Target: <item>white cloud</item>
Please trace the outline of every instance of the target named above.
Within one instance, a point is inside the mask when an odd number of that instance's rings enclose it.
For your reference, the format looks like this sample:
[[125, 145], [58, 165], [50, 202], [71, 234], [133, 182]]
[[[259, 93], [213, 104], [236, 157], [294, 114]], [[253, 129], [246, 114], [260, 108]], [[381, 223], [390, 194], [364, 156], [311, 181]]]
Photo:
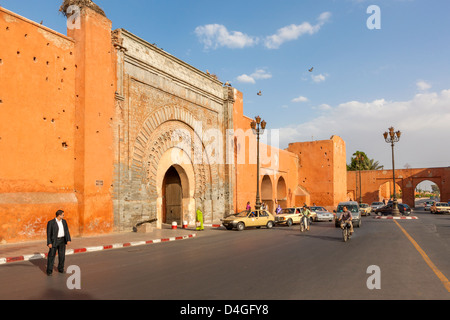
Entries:
[[269, 79], [273, 76], [265, 70], [263, 69], [256, 69], [255, 72], [250, 75], [244, 74], [241, 75], [237, 77], [237, 81], [243, 83], [249, 83], [253, 84], [256, 83], [256, 80], [260, 80]]
[[293, 99], [292, 102], [307, 102], [308, 100], [307, 98], [303, 96], [299, 96], [299, 97]]
[[195, 29], [195, 33], [199, 39], [204, 45], [205, 49], [216, 49], [219, 47], [238, 48], [242, 48], [252, 46], [258, 43], [258, 38], [249, 36], [239, 31], [228, 31], [226, 27], [222, 25], [218, 24], [207, 24], [209, 25], [199, 26]]
[[253, 84], [255, 83], [255, 79], [252, 77], [246, 74], [242, 74], [244, 75], [241, 75], [237, 77], [237, 81], [243, 83], [249, 83]]
[[425, 91], [431, 88], [432, 87], [431, 84], [430, 84], [425, 81], [417, 81], [416, 85], [418, 90], [423, 91]]
[[295, 40], [302, 36], [306, 34], [310, 34], [311, 35], [318, 32], [323, 25], [329, 20], [331, 16], [331, 12], [323, 12], [318, 18], [318, 22], [316, 25], [312, 25], [308, 22], [304, 22], [300, 25], [292, 24], [279, 29], [278, 29], [277, 33], [266, 37], [265, 42], [265, 46], [270, 49], [278, 49], [284, 42]]
[[320, 74], [316, 75], [311, 75], [312, 80], [316, 83], [319, 83], [325, 81], [328, 76], [328, 74]]
[[395, 154], [396, 168], [402, 168], [407, 163], [416, 168], [446, 166], [450, 163], [450, 150], [446, 144], [450, 136], [450, 89], [435, 93], [421, 93], [406, 101], [388, 101], [384, 99], [380, 99], [369, 102], [350, 101], [334, 107], [324, 104], [314, 109], [321, 109], [321, 114], [316, 118], [307, 122], [280, 129], [280, 146], [284, 147], [293, 142], [311, 141], [311, 135], [317, 140], [327, 140], [333, 135], [338, 135], [346, 142], [347, 162], [352, 154], [358, 150], [366, 152], [370, 158], [377, 160], [388, 169], [391, 168], [391, 152], [390, 147], [384, 140], [382, 134], [391, 126], [403, 132], [401, 139], [396, 145]]

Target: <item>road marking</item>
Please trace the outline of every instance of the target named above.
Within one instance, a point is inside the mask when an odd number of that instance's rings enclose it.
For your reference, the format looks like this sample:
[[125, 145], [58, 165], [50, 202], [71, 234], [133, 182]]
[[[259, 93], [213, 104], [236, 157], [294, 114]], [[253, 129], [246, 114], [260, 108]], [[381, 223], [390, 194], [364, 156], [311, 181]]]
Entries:
[[431, 260], [425, 252], [417, 243], [407, 232], [396, 220], [393, 220], [401, 230], [414, 246], [416, 249], [420, 254], [424, 260], [433, 271], [443, 284], [446, 289], [450, 294], [450, 282], [445, 276], [436, 266]]

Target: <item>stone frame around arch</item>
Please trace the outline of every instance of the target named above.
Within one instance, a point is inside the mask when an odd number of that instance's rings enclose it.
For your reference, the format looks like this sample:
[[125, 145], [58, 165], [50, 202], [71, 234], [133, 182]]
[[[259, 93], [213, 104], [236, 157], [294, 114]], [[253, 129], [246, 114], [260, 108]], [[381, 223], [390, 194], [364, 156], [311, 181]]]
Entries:
[[[157, 190], [156, 208], [157, 224], [158, 229], [162, 227], [163, 205], [163, 184], [165, 175], [169, 168], [173, 166], [176, 170], [181, 179], [182, 193], [182, 221], [186, 221], [190, 224], [195, 224], [195, 210], [196, 202], [194, 197], [195, 193], [195, 175], [193, 166], [189, 157], [183, 150], [173, 147], [175, 148], [169, 148], [160, 158], [156, 176], [156, 180], [155, 182]], [[175, 152], [179, 152], [178, 162], [174, 156]]]

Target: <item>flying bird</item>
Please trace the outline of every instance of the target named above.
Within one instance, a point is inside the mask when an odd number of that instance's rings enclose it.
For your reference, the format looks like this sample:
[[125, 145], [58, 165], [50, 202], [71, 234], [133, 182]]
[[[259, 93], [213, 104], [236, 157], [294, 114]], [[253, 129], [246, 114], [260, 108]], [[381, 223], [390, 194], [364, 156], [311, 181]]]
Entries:
[[312, 72], [314, 68], [314, 67], [312, 67], [307, 71]]
[[262, 96], [262, 92], [260, 90], [257, 94], [258, 96]]

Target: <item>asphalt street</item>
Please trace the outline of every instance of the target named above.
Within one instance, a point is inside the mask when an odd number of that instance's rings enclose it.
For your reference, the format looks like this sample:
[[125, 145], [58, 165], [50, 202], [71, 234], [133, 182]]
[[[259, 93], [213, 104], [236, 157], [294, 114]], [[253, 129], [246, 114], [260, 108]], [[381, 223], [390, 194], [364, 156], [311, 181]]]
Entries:
[[[126, 248], [75, 255], [66, 258], [66, 267], [73, 265], [79, 267], [80, 289], [68, 289], [68, 283], [72, 274], [58, 274], [48, 277], [44, 274], [46, 260], [36, 260], [0, 266], [0, 300], [14, 299], [37, 300], [45, 299], [122, 300], [294, 300], [310, 299], [407, 300], [417, 299], [449, 300], [450, 293], [445, 286], [445, 277], [450, 278], [450, 215], [434, 215], [417, 209], [414, 214], [419, 220], [377, 220], [373, 216], [363, 217], [362, 228], [355, 228], [355, 234], [349, 242], [342, 242], [341, 231], [331, 222], [315, 222], [308, 232], [300, 233], [298, 226], [277, 226], [271, 229], [247, 229], [241, 232], [222, 229], [211, 230], [209, 235], [183, 241], [131, 248]], [[374, 274], [370, 266], [376, 266], [378, 271], [376, 281], [380, 288], [368, 288], [368, 279]], [[405, 232], [417, 243], [416, 247], [407, 236]], [[432, 262], [433, 269], [425, 258]]]

